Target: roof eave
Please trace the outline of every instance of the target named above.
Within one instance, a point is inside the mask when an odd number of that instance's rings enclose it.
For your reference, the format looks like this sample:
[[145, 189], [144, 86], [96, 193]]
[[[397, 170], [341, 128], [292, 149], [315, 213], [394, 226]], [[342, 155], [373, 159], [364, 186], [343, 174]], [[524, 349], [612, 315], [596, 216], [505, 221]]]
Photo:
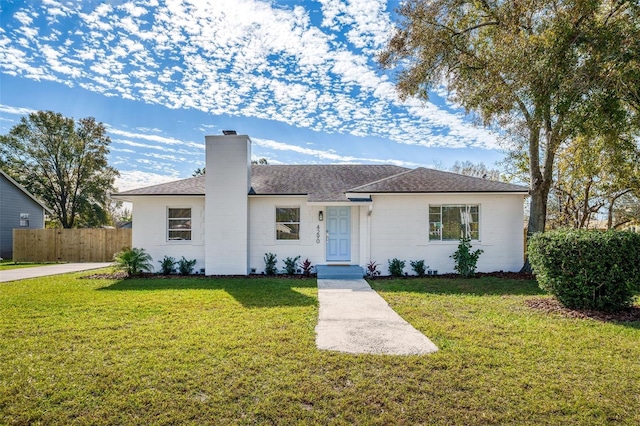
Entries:
[[487, 191], [483, 190], [473, 191], [457, 191], [454, 190], [450, 191], [378, 191], [356, 192], [347, 192], [346, 194], [347, 198], [363, 198], [363, 196], [369, 196], [378, 194], [395, 195], [400, 195], [407, 194], [405, 195], [428, 194], [458, 194], [462, 195], [469, 194], [481, 194], [522, 195], [526, 196], [529, 195], [528, 190], [518, 191]]
[[175, 194], [138, 194], [116, 193], [112, 193], [110, 198], [125, 201], [130, 201], [129, 198], [136, 197], [204, 197], [206, 194], [197, 193]]

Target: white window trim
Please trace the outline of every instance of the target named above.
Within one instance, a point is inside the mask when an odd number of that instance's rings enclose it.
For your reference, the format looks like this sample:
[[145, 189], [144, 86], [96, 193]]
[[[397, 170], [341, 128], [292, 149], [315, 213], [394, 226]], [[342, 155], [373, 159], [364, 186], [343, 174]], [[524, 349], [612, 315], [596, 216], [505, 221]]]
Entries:
[[[192, 206], [167, 206], [166, 211], [166, 222], [165, 220], [166, 233], [165, 235], [167, 243], [172, 244], [191, 244], [193, 241], [193, 210], [194, 210]], [[191, 227], [187, 230], [191, 232], [191, 236], [189, 240], [180, 239], [182, 240], [169, 239], [169, 235], [170, 229], [169, 224], [171, 220], [184, 220], [188, 218], [191, 222]], [[189, 209], [191, 217], [187, 218], [169, 218], [169, 211], [172, 209]]]
[[[273, 210], [274, 214], [274, 222], [273, 233], [274, 241], [279, 244], [297, 244], [301, 241], [302, 237], [302, 208], [298, 205], [276, 205]], [[280, 223], [298, 224], [298, 239], [278, 239], [277, 230], [277, 225]], [[299, 215], [299, 222], [277, 222], [277, 210], [285, 208], [293, 208], [298, 209]]]
[[[481, 221], [482, 223], [481, 211], [482, 211], [480, 203], [467, 204], [463, 203], [454, 203], [450, 204], [442, 203], [435, 203], [433, 204], [429, 204], [427, 209], [428, 219], [428, 224], [427, 235], [429, 243], [444, 244], [458, 244], [459, 239], [445, 240], [442, 239], [442, 207], [465, 207], [468, 209], [471, 207], [478, 207], [478, 238], [470, 240], [480, 242], [482, 241]], [[431, 233], [430, 228], [432, 223], [430, 215], [430, 209], [433, 207], [440, 207], [440, 222], [441, 226], [440, 231], [440, 239], [431, 239]], [[469, 231], [467, 228], [467, 234]]]
[[[20, 215], [19, 224], [21, 228], [29, 228], [30, 226], [30, 214], [28, 213], [20, 213]], [[26, 220], [26, 224], [23, 225], [23, 222], [24, 224]]]

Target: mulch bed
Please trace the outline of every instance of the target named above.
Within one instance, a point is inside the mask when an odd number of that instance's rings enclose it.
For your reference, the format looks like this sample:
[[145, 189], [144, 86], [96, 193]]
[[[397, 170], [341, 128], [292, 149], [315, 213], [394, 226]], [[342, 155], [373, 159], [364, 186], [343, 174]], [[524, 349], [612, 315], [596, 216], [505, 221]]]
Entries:
[[81, 279], [119, 279], [119, 280], [128, 278], [125, 272], [115, 272], [113, 273], [99, 273], [83, 276], [82, 275]]
[[[527, 273], [511, 272], [501, 272], [479, 273], [469, 279], [491, 276], [504, 279], [523, 280], [535, 280], [535, 275]], [[122, 271], [108, 273], [97, 273], [81, 277], [85, 279], [128, 279], [126, 273]], [[142, 273], [134, 278], [163, 279], [171, 279], [184, 278], [185, 276], [174, 274], [166, 275], [151, 273]], [[453, 273], [448, 274], [428, 275], [421, 277], [413, 275], [404, 276], [399, 278], [414, 279], [434, 278], [455, 279], [459, 279], [460, 275]], [[297, 279], [310, 278], [300, 274], [290, 275], [284, 274], [276, 274], [271, 277], [291, 279]], [[252, 274], [248, 275], [231, 276], [240, 278], [264, 278], [268, 276], [262, 274]], [[389, 280], [396, 279], [399, 277], [385, 276], [380, 276], [372, 277], [366, 276], [367, 279], [382, 280]], [[190, 278], [217, 278], [222, 277], [229, 278], [230, 276], [206, 276], [202, 274], [189, 275]], [[315, 278], [315, 274], [311, 274], [311, 278]]]
[[[535, 280], [535, 275], [528, 273], [498, 271], [489, 273], [477, 273], [469, 279], [491, 276], [504, 279], [523, 280]], [[109, 273], [99, 273], [83, 276], [82, 279], [124, 279], [128, 278], [125, 272], [120, 271]], [[164, 279], [169, 279], [184, 278], [185, 276], [176, 274], [166, 275], [151, 273], [142, 273], [135, 278]], [[404, 276], [399, 278], [415, 279], [434, 278], [459, 279], [460, 275], [453, 273], [448, 274], [428, 275], [421, 277], [413, 275]], [[283, 274], [276, 274], [271, 277], [294, 279], [310, 278], [300, 274], [291, 275]], [[397, 279], [399, 277], [385, 276], [377, 276], [375, 277], [365, 276], [366, 279], [385, 280]], [[252, 274], [246, 275], [233, 276], [240, 278], [264, 278], [268, 276], [262, 274]], [[231, 276], [206, 276], [202, 274], [189, 275], [190, 278], [214, 278], [223, 277], [228, 278]], [[316, 276], [312, 273], [311, 278]]]
[[[492, 277], [516, 280], [536, 280], [535, 275], [530, 273], [511, 272], [495, 271], [497, 272], [483, 273], [478, 272], [474, 276], [466, 279], [472, 279], [484, 277]], [[399, 278], [412, 279], [420, 278], [421, 279], [441, 278], [448, 279], [460, 279], [461, 275], [454, 273], [446, 273], [448, 274], [428, 275], [421, 277], [413, 275], [408, 275], [400, 277], [386, 276], [376, 276], [374, 277], [366, 276], [365, 279], [382, 280], [394, 280]]]
[[640, 307], [634, 306], [624, 310], [612, 312], [595, 311], [587, 310], [576, 310], [567, 308], [561, 305], [556, 299], [550, 298], [537, 297], [525, 300], [525, 304], [530, 308], [547, 313], [555, 313], [569, 318], [584, 319], [592, 319], [605, 322], [640, 322]]

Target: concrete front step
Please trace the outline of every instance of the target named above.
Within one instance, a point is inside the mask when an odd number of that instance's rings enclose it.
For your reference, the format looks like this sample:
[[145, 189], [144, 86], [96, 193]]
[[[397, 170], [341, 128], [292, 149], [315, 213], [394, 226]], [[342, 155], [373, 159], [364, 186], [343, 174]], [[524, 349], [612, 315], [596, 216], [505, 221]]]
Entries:
[[363, 268], [357, 265], [316, 265], [317, 279], [360, 279], [364, 276], [364, 272]]

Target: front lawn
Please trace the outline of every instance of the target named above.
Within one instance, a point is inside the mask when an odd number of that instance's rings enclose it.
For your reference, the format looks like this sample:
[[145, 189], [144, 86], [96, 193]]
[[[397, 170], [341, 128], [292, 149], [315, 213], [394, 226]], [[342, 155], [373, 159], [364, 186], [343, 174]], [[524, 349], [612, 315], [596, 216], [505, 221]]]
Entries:
[[0, 263], [0, 271], [14, 269], [25, 268], [36, 267], [40, 266], [56, 264], [57, 263], [43, 263], [23, 262], [17, 263], [19, 262], [14, 262], [10, 259], [3, 259]]
[[525, 300], [541, 296], [535, 282], [488, 278], [465, 280], [438, 279], [373, 281], [372, 285], [401, 315], [434, 341], [441, 351], [427, 356], [349, 355], [315, 350], [314, 333], [318, 312], [316, 281], [312, 279], [213, 279], [191, 278], [113, 280], [80, 278], [87, 272], [0, 284], [0, 424], [249, 424], [256, 423], [279, 424], [313, 423], [326, 424], [523, 424], [640, 424], [640, 323], [608, 323], [539, 312], [527, 307]]

